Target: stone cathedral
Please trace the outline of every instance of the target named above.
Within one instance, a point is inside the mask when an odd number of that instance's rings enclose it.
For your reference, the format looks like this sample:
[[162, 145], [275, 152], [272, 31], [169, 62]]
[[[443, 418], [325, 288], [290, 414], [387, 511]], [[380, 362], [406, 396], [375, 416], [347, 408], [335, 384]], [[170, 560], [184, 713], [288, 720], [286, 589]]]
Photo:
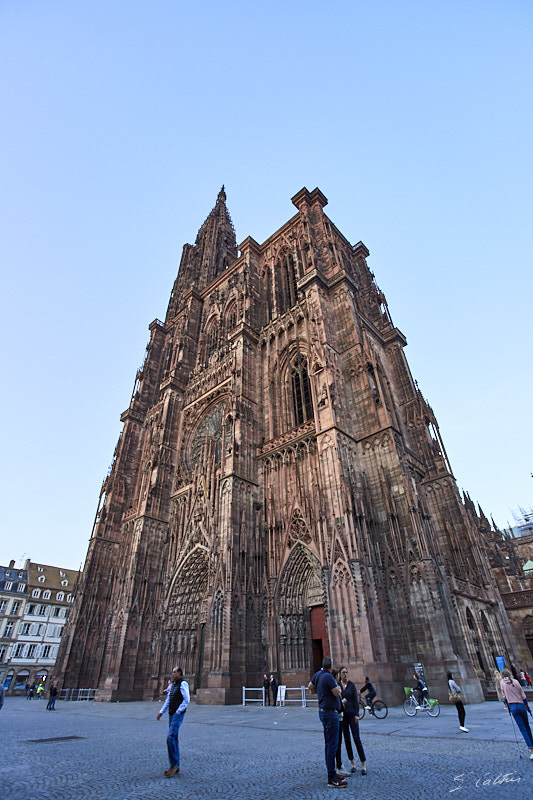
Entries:
[[64, 687], [98, 688], [98, 700], [151, 699], [160, 695], [174, 664], [182, 667], [200, 704], [238, 702], [242, 686], [261, 686], [264, 672], [273, 670], [287, 687], [305, 685], [325, 654], [348, 666], [356, 682], [369, 674], [385, 700], [400, 703], [416, 662], [422, 662], [433, 695], [447, 697], [446, 670], [451, 668], [471, 700], [482, 699], [482, 682], [494, 666], [494, 657], [516, 650], [480, 528], [484, 521], [458, 492], [434, 414], [412, 378], [404, 352], [406, 338], [396, 326], [366, 261], [369, 252], [361, 241], [352, 246], [324, 213], [327, 200], [320, 190], [301, 189], [292, 199], [297, 213], [261, 245], [249, 236], [238, 247], [223, 187], [193, 246], [186, 243], [164, 321], [152, 321], [144, 363], [139, 369], [110, 472], [103, 485], [85, 567], [59, 657], [56, 676]]

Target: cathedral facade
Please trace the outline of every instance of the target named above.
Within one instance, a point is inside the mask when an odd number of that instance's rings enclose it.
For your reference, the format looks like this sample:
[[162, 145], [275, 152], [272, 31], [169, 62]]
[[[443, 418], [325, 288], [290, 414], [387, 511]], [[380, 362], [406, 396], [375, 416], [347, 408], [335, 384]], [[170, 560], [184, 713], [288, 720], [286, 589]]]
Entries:
[[193, 245], [186, 244], [164, 322], [153, 321], [143, 367], [139, 370], [110, 473], [104, 483], [83, 574], [58, 661], [58, 677], [64, 687], [97, 688], [99, 700], [157, 698], [175, 663], [182, 667], [200, 703], [238, 702], [242, 686], [260, 686], [265, 671], [275, 671], [286, 686], [305, 685], [325, 654], [348, 666], [356, 681], [369, 674], [385, 700], [400, 703], [416, 662], [422, 662], [433, 695], [447, 697], [446, 670], [451, 668], [471, 700], [482, 699], [482, 685], [500, 654], [512, 659], [516, 648], [480, 529], [482, 521], [458, 492], [434, 415], [412, 378], [404, 353], [405, 337], [392, 322], [387, 303], [366, 263], [368, 251], [361, 242], [351, 245], [324, 213], [325, 195], [304, 188], [291, 199], [298, 213], [261, 245], [249, 236], [238, 248], [223, 188]]

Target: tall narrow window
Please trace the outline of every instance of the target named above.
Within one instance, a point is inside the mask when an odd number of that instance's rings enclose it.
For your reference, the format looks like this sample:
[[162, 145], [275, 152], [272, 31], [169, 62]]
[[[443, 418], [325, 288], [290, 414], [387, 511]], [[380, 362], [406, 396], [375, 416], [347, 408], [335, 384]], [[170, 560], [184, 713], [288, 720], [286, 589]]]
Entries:
[[228, 332], [235, 328], [237, 323], [237, 307], [236, 303], [232, 303], [226, 314], [226, 331]]
[[297, 299], [296, 272], [294, 260], [291, 255], [285, 255], [278, 264], [276, 270], [276, 274], [278, 286], [277, 287], [278, 313], [282, 313], [296, 303]]
[[205, 347], [205, 360], [208, 361], [211, 355], [216, 351], [218, 344], [218, 330], [217, 321], [213, 320], [209, 327], [208, 331], [206, 332]]
[[291, 371], [291, 385], [295, 425], [298, 426], [313, 418], [313, 409], [311, 392], [306, 359], [299, 355], [293, 363]]

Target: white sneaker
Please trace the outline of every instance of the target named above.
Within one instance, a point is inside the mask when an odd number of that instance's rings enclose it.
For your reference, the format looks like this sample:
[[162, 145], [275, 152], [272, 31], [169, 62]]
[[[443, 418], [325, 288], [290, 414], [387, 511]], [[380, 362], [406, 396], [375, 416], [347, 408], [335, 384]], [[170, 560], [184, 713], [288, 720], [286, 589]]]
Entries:
[[533, 753], [530, 753], [530, 757], [529, 755], [530, 760], [533, 760]]
[[365, 709], [368, 710], [372, 709], [371, 708], [371, 706], [367, 705], [365, 705]]
[[469, 729], [465, 727], [461, 726], [460, 725], [460, 730], [463, 732], [469, 732]]

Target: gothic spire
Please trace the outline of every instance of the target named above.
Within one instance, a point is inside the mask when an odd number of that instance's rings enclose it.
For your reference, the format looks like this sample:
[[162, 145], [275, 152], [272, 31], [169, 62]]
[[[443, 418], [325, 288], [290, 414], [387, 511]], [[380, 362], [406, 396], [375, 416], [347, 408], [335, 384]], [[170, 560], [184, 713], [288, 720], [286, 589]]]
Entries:
[[226, 193], [223, 185], [217, 197], [216, 203], [199, 230], [194, 245], [186, 244], [184, 247], [177, 280], [174, 290], [173, 295], [179, 294], [193, 286], [200, 291], [237, 258], [237, 246], [234, 227], [226, 205]]

